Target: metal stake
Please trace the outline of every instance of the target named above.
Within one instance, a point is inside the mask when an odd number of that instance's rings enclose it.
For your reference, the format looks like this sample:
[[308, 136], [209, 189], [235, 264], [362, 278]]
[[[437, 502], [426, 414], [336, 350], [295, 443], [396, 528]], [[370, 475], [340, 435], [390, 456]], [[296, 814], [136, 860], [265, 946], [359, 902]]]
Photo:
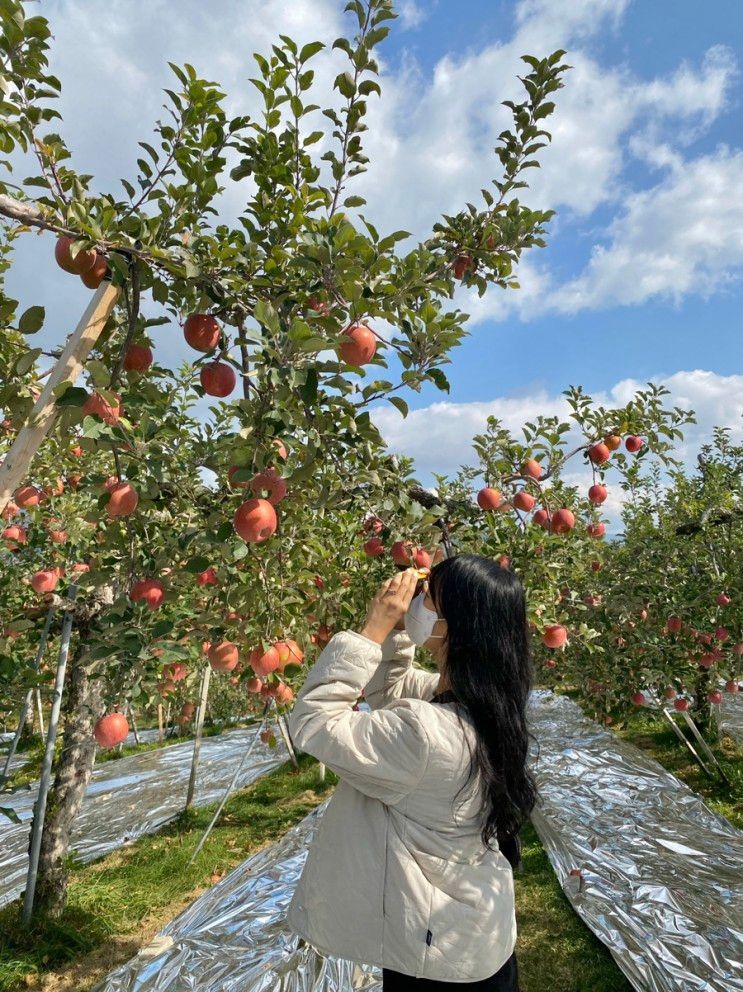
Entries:
[[199, 705], [197, 712], [193, 753], [185, 808], [188, 809], [193, 805], [203, 728], [209, 689], [211, 672], [211, 666], [207, 663], [202, 676]]
[[669, 710], [663, 706], [663, 713], [670, 724], [676, 735], [686, 746], [705, 773], [712, 778], [714, 777], [713, 773], [709, 770], [707, 766], [697, 753], [690, 741], [683, 733], [674, 720]]
[[720, 776], [726, 785], [731, 785], [718, 761], [714, 754], [709, 747], [706, 741], [700, 732], [696, 724], [686, 711], [682, 711], [682, 715], [707, 758], [716, 768]]
[[127, 710], [129, 719], [131, 723], [135, 743], [138, 747], [141, 743], [138, 733], [136, 722], [131, 704], [128, 704]]
[[255, 733], [249, 746], [243, 754], [242, 758], [234, 774], [210, 823], [199, 842], [189, 862], [190, 866], [202, 849], [235, 786], [246, 761], [253, 749], [267, 720], [268, 715], [274, 700], [270, 698], [265, 705], [261, 722]]
[[277, 722], [292, 763], [295, 768], [299, 767], [296, 755], [283, 714], [277, 717]]
[[[28, 870], [24, 895], [22, 919], [24, 926], [28, 926], [32, 918], [40, 852], [56, 739], [73, 622], [73, 614], [68, 608], [64, 615], [58, 664], [55, 679], [49, 723], [37, 798], [34, 807]], [[76, 595], [77, 589], [74, 585], [69, 588], [68, 598], [71, 605]]]
[[[5, 764], [0, 780], [4, 782], [8, 775], [9, 766], [14, 756], [28, 716], [32, 701], [33, 689], [29, 689], [27, 694], [19, 717], [19, 721]], [[48, 610], [42, 631], [34, 663], [34, 671], [38, 672], [46, 647], [51, 626], [56, 609], [52, 607]]]

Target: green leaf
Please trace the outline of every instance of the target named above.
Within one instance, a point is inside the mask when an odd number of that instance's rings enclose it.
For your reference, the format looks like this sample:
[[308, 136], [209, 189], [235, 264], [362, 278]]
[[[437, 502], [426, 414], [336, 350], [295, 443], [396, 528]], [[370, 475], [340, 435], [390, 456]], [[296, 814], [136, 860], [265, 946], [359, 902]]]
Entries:
[[344, 201], [344, 206], [349, 207], [359, 207], [367, 203], [366, 199], [360, 196], [348, 196]]
[[342, 95], [350, 99], [356, 94], [356, 87], [353, 78], [349, 72], [345, 72], [338, 75], [335, 80], [334, 87], [338, 89]]
[[210, 559], [204, 556], [196, 556], [188, 561], [185, 567], [187, 572], [194, 574], [198, 574], [203, 572], [209, 567], [211, 563]]
[[388, 398], [390, 403], [396, 407], [401, 413], [403, 417], [407, 417], [409, 409], [408, 405], [405, 400], [400, 397], [394, 396]]
[[278, 314], [274, 308], [269, 302], [262, 300], [258, 300], [254, 309], [254, 316], [257, 322], [266, 327], [274, 333], [278, 333], [280, 327]]
[[69, 386], [56, 400], [56, 406], [61, 407], [82, 407], [88, 398], [88, 394], [87, 390], [81, 387]]
[[19, 375], [23, 376], [32, 369], [37, 359], [42, 353], [42, 348], [36, 348], [30, 350], [21, 356], [16, 363], [15, 370]]
[[41, 306], [32, 306], [25, 311], [21, 316], [19, 322], [19, 329], [22, 334], [32, 334], [38, 332], [43, 325], [45, 317], [45, 308]]
[[431, 369], [427, 374], [428, 378], [430, 378], [440, 390], [448, 392], [450, 391], [450, 385], [446, 376], [440, 369]]
[[319, 41], [314, 42], [309, 42], [303, 46], [299, 53], [299, 60], [302, 64], [319, 52], [325, 47], [324, 43]]
[[299, 387], [299, 393], [303, 401], [309, 406], [313, 404], [317, 399], [318, 385], [319, 380], [316, 369], [312, 368], [307, 370], [307, 375], [305, 383]]

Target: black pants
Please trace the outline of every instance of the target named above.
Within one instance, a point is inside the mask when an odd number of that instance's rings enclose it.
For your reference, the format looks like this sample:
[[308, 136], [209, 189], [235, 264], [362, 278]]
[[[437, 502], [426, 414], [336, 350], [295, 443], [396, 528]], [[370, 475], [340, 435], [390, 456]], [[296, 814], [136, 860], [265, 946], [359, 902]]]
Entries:
[[483, 980], [461, 983], [431, 980], [411, 977], [388, 969], [383, 969], [383, 992], [454, 992], [464, 990], [471, 992], [519, 992], [518, 973], [515, 952], [497, 973]]

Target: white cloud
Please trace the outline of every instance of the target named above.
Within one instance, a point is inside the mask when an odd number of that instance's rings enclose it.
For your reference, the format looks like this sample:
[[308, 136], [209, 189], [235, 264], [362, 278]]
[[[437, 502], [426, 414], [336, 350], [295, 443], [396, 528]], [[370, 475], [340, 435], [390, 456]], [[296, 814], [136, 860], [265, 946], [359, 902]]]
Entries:
[[[524, 423], [541, 415], [567, 418], [569, 409], [563, 396], [543, 389], [528, 395], [499, 397], [486, 402], [458, 403], [440, 402], [412, 411], [405, 420], [392, 407], [381, 407], [374, 412], [374, 420], [392, 450], [413, 458], [419, 478], [426, 484], [433, 473], [453, 476], [462, 464], [477, 464], [471, 444], [473, 435], [484, 431], [488, 416], [495, 416], [519, 439]], [[678, 456], [688, 467], [693, 464], [700, 446], [709, 440], [715, 426], [731, 427], [734, 440], [743, 441], [743, 375], [722, 376], [708, 371], [694, 370], [654, 376], [651, 381], [667, 388], [671, 394], [663, 399], [664, 406], [695, 410], [697, 423], [686, 428], [684, 443], [678, 446]], [[617, 382], [609, 391], [593, 394], [594, 403], [609, 407], [624, 406], [647, 383], [628, 378]], [[590, 485], [590, 472], [577, 462], [564, 477], [571, 484]], [[613, 504], [607, 503], [605, 509], [610, 510]]]
[[567, 313], [610, 306], [639, 304], [653, 298], [664, 298], [676, 303], [689, 294], [707, 297], [739, 277], [743, 259], [743, 151], [733, 152], [723, 148], [718, 153], [671, 165], [669, 176], [651, 189], [629, 195], [622, 213], [607, 228], [608, 245], [595, 246], [588, 266], [578, 277], [555, 289], [543, 302], [543, 309]]
[[431, 12], [430, 5], [428, 9], [424, 9], [418, 1], [414, 0], [399, 0], [397, 6], [397, 10], [400, 19], [399, 23], [405, 29], [414, 29], [430, 16]]

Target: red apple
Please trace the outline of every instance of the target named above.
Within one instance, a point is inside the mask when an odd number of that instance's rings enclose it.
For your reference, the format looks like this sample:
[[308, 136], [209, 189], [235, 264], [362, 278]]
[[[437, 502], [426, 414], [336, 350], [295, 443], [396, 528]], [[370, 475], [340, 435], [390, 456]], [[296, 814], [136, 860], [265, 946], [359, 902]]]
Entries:
[[247, 691], [251, 693], [259, 693], [263, 687], [263, 683], [261, 679], [256, 677], [248, 679], [245, 685]]
[[215, 361], [202, 366], [200, 372], [200, 379], [201, 385], [207, 395], [223, 398], [231, 394], [235, 388], [237, 381], [236, 374], [232, 366], [224, 362]]
[[680, 712], [686, 712], [689, 708], [689, 700], [682, 698], [676, 698], [673, 703], [674, 709]]
[[220, 334], [220, 328], [218, 322], [213, 316], [206, 314], [192, 314], [186, 320], [183, 326], [185, 340], [192, 348], [198, 351], [207, 352], [215, 348], [219, 342]]
[[377, 537], [373, 537], [364, 543], [364, 550], [368, 557], [377, 557], [383, 554], [385, 550], [384, 545], [381, 539]]
[[645, 705], [645, 695], [641, 692], [636, 692], [631, 695], [631, 700], [635, 705], [640, 706]]
[[513, 505], [520, 510], [528, 513], [533, 508], [536, 502], [535, 498], [530, 494], [522, 489], [521, 491], [517, 492], [513, 498]]
[[715, 690], [708, 692], [708, 698], [709, 702], [715, 705], [719, 705], [722, 701], [722, 692]]
[[427, 569], [431, 567], [431, 558], [428, 552], [420, 548], [416, 548], [413, 552], [413, 562], [416, 567], [420, 569]]
[[106, 510], [109, 517], [113, 518], [121, 516], [127, 516], [133, 513], [137, 507], [139, 500], [138, 494], [130, 482], [117, 482], [110, 490], [110, 497], [106, 506]]
[[728, 606], [732, 600], [726, 592], [720, 592], [716, 598], [717, 605], [724, 607]]
[[51, 593], [56, 587], [59, 581], [59, 577], [56, 571], [51, 569], [37, 571], [31, 578], [31, 584], [35, 592], [40, 595]]
[[550, 519], [548, 511], [543, 508], [539, 508], [534, 514], [532, 518], [532, 524], [543, 527], [545, 530], [549, 530], [550, 526]]
[[672, 700], [676, 698], [677, 692], [675, 688], [671, 687], [667, 687], [664, 691], [664, 695], [667, 700]]
[[644, 443], [640, 437], [633, 435], [629, 435], [625, 441], [625, 448], [631, 453], [636, 453], [641, 449]]
[[521, 476], [528, 476], [536, 480], [540, 479], [542, 475], [542, 469], [540, 463], [534, 459], [530, 459], [521, 466]]
[[25, 485], [17, 490], [14, 495], [14, 500], [18, 507], [25, 509], [38, 506], [42, 499], [42, 492], [33, 485]]
[[736, 680], [730, 680], [726, 683], [725, 688], [728, 693], [738, 693], [740, 686]]
[[588, 458], [595, 464], [600, 464], [607, 461], [610, 456], [610, 451], [607, 445], [603, 442], [599, 442], [588, 447]]
[[564, 534], [571, 530], [574, 526], [575, 522], [575, 518], [572, 512], [566, 508], [562, 508], [554, 513], [552, 519], [552, 529], [555, 534]]
[[278, 521], [274, 507], [269, 501], [261, 498], [255, 498], [245, 502], [235, 511], [233, 523], [236, 533], [244, 540], [249, 543], [261, 543], [272, 536], [278, 525]]
[[133, 584], [130, 593], [130, 599], [134, 602], [143, 601], [149, 610], [153, 611], [161, 605], [164, 599], [165, 591], [163, 584], [159, 580], [153, 579], [141, 579]]
[[239, 660], [239, 652], [238, 647], [233, 643], [228, 641], [224, 641], [220, 643], [211, 645], [207, 654], [212, 670], [219, 672], [231, 672], [237, 667]]
[[491, 487], [485, 487], [479, 491], [477, 498], [477, 502], [481, 509], [486, 510], [495, 510], [501, 504], [501, 495], [499, 491]]
[[360, 324], [354, 324], [345, 329], [343, 333], [347, 336], [349, 340], [342, 342], [339, 349], [341, 357], [347, 364], [355, 366], [362, 366], [371, 361], [375, 354], [377, 345], [377, 339], [373, 331], [367, 326]]
[[621, 436], [614, 434], [604, 437], [604, 442], [603, 442], [610, 451], [614, 451], [618, 449], [621, 444]]
[[285, 640], [277, 641], [273, 646], [278, 653], [279, 659], [279, 669], [282, 670], [289, 664], [301, 664], [304, 658], [304, 654], [298, 643], [290, 638]]
[[410, 541], [404, 541], [400, 540], [393, 543], [391, 550], [392, 561], [397, 565], [404, 566], [409, 566], [411, 563], [411, 550], [412, 546]]
[[106, 424], [111, 425], [117, 424], [121, 415], [121, 401], [119, 396], [114, 393], [112, 402], [110, 402], [97, 392], [93, 392], [88, 398], [82, 406], [83, 413], [87, 416], [96, 416], [103, 420]]
[[196, 581], [199, 586], [218, 585], [219, 581], [216, 573], [213, 567], [210, 566], [205, 570], [197, 575]]
[[96, 257], [95, 251], [91, 249], [85, 250], [78, 250], [73, 258], [71, 250], [74, 239], [65, 235], [60, 235], [57, 240], [55, 247], [55, 259], [58, 265], [68, 273], [81, 275], [89, 271], [95, 263]]
[[187, 666], [181, 662], [172, 662], [164, 666], [162, 672], [163, 677], [168, 681], [173, 682], [183, 681], [187, 676], [188, 670]]
[[127, 350], [124, 361], [124, 369], [127, 371], [146, 372], [151, 366], [154, 359], [152, 350], [148, 345], [140, 344], [132, 344]]
[[274, 671], [278, 670], [281, 666], [281, 660], [276, 646], [272, 645], [265, 651], [261, 648], [256, 648], [251, 652], [249, 660], [250, 665], [256, 675], [264, 677]]
[[86, 287], [92, 289], [97, 289], [108, 272], [108, 265], [106, 257], [101, 252], [96, 252], [94, 261], [92, 266], [88, 271], [81, 274], [81, 280]]
[[270, 467], [255, 475], [249, 484], [250, 488], [257, 492], [267, 491], [267, 500], [275, 507], [287, 494], [287, 486], [286, 482], [275, 468]]
[[453, 269], [455, 278], [459, 280], [462, 280], [466, 272], [474, 268], [474, 262], [471, 256], [464, 254], [460, 254], [454, 261]]
[[555, 649], [563, 646], [567, 641], [568, 633], [566, 628], [561, 625], [555, 624], [546, 627], [542, 635], [542, 642], [549, 648]]
[[112, 713], [104, 716], [96, 722], [93, 733], [97, 744], [103, 748], [112, 748], [125, 741], [129, 733], [129, 725], [123, 714], [117, 713]]
[[594, 484], [589, 488], [588, 493], [589, 501], [596, 505], [600, 505], [607, 499], [607, 488], [602, 484]]
[[286, 705], [294, 699], [294, 693], [290, 686], [280, 682], [276, 690], [275, 697], [277, 704], [282, 705]]

